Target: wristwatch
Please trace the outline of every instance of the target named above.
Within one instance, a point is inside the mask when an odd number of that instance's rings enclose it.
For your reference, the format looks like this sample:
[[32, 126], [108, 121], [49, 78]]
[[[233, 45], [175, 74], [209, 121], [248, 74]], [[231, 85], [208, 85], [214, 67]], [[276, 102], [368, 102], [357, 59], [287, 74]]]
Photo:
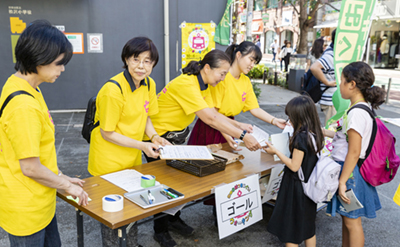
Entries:
[[247, 132], [247, 130], [244, 130], [240, 136], [240, 140], [243, 140], [244, 137]]

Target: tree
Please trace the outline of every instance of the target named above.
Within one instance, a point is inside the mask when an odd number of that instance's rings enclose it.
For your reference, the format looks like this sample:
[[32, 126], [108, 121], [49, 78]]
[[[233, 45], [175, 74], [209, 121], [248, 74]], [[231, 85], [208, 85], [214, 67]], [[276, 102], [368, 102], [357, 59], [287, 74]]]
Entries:
[[[335, 10], [340, 11], [333, 6], [325, 0], [286, 0], [286, 2], [291, 4], [299, 17], [299, 26], [300, 30], [299, 43], [297, 49], [297, 54], [307, 54], [307, 34], [308, 30], [311, 26], [315, 19], [316, 14], [319, 9], [325, 5], [328, 5], [335, 9]], [[296, 7], [296, 5], [299, 5], [300, 12]]]

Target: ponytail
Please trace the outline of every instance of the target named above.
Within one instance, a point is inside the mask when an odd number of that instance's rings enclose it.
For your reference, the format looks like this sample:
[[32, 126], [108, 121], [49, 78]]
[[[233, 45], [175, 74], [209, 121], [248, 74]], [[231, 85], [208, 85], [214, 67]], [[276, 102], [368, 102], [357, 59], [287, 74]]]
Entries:
[[262, 57], [262, 53], [259, 47], [253, 43], [249, 41], [244, 41], [238, 45], [237, 44], [233, 44], [227, 48], [225, 52], [231, 59], [231, 65], [232, 65], [236, 58], [236, 54], [237, 52], [241, 52], [242, 56], [245, 56], [249, 54], [254, 53], [256, 62], [257, 64], [261, 61]]
[[354, 62], [349, 64], [343, 69], [342, 73], [347, 83], [352, 81], [356, 82], [356, 86], [360, 91], [366, 101], [371, 103], [372, 108], [378, 109], [380, 105], [384, 102], [385, 94], [386, 94], [384, 90], [378, 87], [373, 86], [375, 78], [372, 68], [367, 64], [363, 62]]
[[227, 54], [222, 51], [218, 50], [215, 49], [207, 53], [202, 60], [198, 61], [191, 61], [186, 67], [182, 69], [183, 74], [194, 75], [198, 75], [207, 63], [209, 65], [211, 69], [218, 68], [219, 68], [222, 62], [225, 61], [229, 63], [231, 62], [231, 61]]
[[200, 72], [201, 68], [202, 68], [200, 63], [201, 61], [201, 60], [199, 61], [193, 61], [189, 62], [189, 63], [186, 67], [182, 69], [183, 74], [194, 75], [198, 75]]

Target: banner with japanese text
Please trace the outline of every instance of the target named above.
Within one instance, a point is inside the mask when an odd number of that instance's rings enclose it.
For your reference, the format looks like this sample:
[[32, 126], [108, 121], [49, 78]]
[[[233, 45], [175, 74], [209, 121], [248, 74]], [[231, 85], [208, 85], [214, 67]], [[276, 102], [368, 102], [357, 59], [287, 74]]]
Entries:
[[207, 53], [215, 48], [214, 36], [215, 34], [215, 23], [189, 23], [183, 22], [180, 27], [181, 27], [182, 37], [182, 50], [181, 48], [182, 56], [182, 68], [186, 67], [189, 62], [193, 60], [198, 61], [204, 57]]
[[336, 34], [334, 48], [334, 63], [335, 75], [338, 89], [334, 94], [332, 100], [336, 110], [338, 113], [329, 120], [328, 125], [334, 121], [340, 119], [349, 106], [349, 100], [345, 100], [341, 97], [339, 88], [342, 71], [345, 66], [351, 62], [360, 61], [363, 55], [367, 38], [371, 24], [371, 19], [376, 0], [343, 0], [342, 2]]

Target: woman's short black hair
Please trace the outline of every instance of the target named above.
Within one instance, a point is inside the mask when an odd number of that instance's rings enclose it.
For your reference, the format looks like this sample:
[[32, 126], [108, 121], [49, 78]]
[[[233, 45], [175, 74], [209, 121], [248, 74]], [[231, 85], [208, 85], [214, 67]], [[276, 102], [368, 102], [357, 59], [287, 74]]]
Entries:
[[72, 56], [73, 50], [72, 46], [64, 34], [55, 27], [54, 27], [46, 20], [36, 20], [29, 25], [22, 33], [17, 42], [15, 49], [15, 54], [16, 60], [15, 69], [23, 74], [37, 73], [37, 66], [46, 65], [53, 63], [61, 54], [64, 54], [63, 60], [59, 61], [58, 65], [66, 65], [70, 60]]
[[121, 55], [121, 58], [124, 64], [123, 68], [128, 69], [127, 65], [126, 60], [130, 58], [132, 56], [137, 57], [143, 52], [149, 51], [150, 53], [150, 58], [152, 62], [153, 60], [153, 68], [155, 67], [158, 62], [159, 56], [158, 51], [152, 40], [146, 37], [135, 37], [128, 41], [123, 48]]

